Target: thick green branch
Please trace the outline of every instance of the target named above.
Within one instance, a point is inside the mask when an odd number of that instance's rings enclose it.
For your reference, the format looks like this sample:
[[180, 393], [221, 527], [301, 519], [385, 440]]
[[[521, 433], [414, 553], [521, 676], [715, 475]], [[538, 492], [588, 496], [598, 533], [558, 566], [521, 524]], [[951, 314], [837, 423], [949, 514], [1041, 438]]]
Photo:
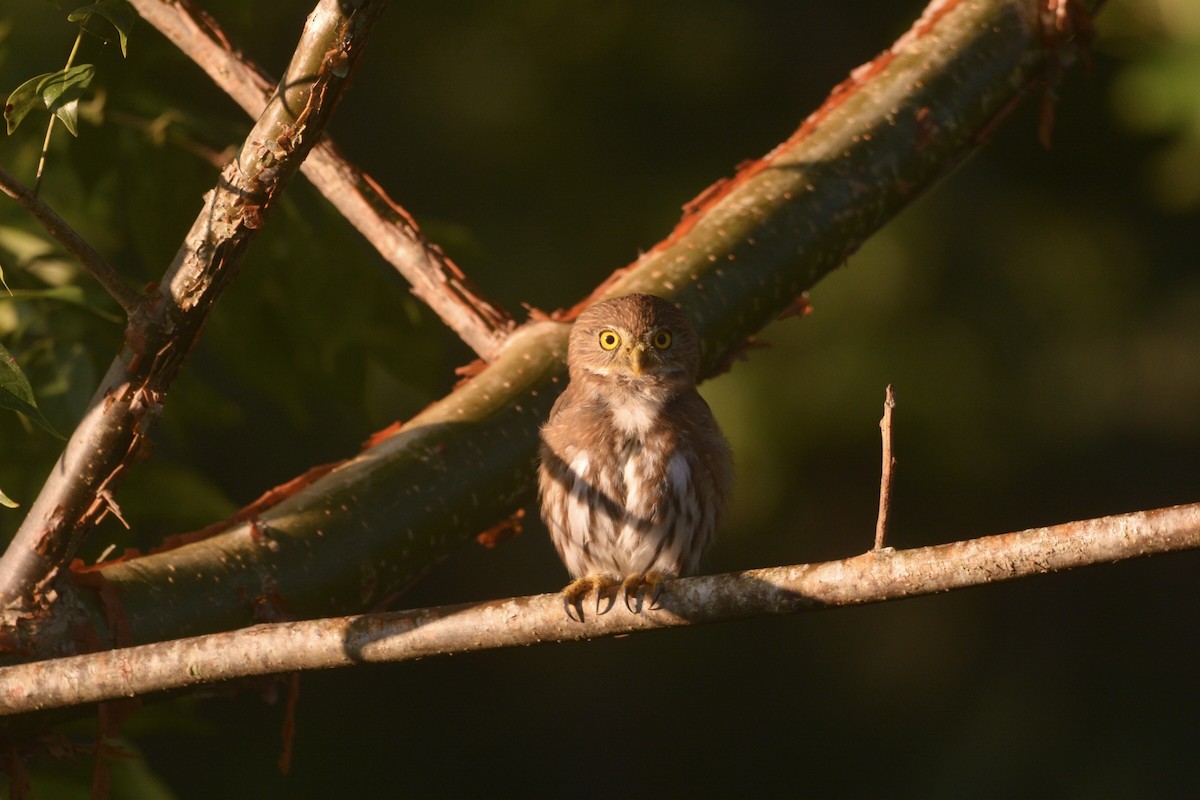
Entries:
[[525, 327], [509, 339], [495, 366], [408, 422], [399, 432], [341, 465], [315, 483], [247, 521], [197, 543], [105, 566], [95, 572], [118, 591], [132, 642], [145, 642], [234, 627], [284, 616], [321, 616], [330, 610], [372, 607], [471, 535], [493, 523], [500, 510], [516, 507], [530, 491], [534, 463], [531, 440], [557, 394], [555, 382], [566, 379], [562, 366], [567, 326], [550, 322]]
[[752, 335], [830, 271], [838, 267], [875, 232], [936, 181], [984, 145], [997, 123], [1007, 116], [1026, 92], [1044, 88], [1048, 69], [1057, 76], [1060, 61], [1071, 55], [1062, 33], [1042, 28], [1041, 3], [1034, 0], [933, 1], [910, 31], [872, 61], [857, 68], [788, 139], [763, 158], [743, 166], [732, 179], [717, 183], [693, 202], [673, 234], [639, 259], [630, 271], [602, 289], [601, 297], [640, 291], [668, 292], [684, 302], [703, 333], [708, 364], [720, 364], [730, 347]]
[[[702, 333], [706, 369], [712, 370], [829, 271], [838, 266], [878, 228], [951, 167], [976, 150], [1022, 92], [1041, 86], [1047, 61], [1061, 55], [1048, 50], [1036, 1], [965, 0], [936, 4], [893, 48], [858, 70], [784, 144], [700, 197], [671, 236], [596, 292], [609, 295], [639, 290], [670, 296], [681, 303]], [[559, 326], [535, 325], [513, 337], [498, 359], [468, 383], [389, 437], [254, 519], [211, 538], [175, 550], [101, 567], [96, 572], [121, 600], [131, 644], [260, 622], [264, 607], [309, 617], [369, 608], [424, 571], [436, 558], [510, 512], [531, 489], [537, 427], [561, 384], [560, 353], [565, 335]], [[104, 616], [95, 592], [86, 590], [78, 598], [99, 619]]]

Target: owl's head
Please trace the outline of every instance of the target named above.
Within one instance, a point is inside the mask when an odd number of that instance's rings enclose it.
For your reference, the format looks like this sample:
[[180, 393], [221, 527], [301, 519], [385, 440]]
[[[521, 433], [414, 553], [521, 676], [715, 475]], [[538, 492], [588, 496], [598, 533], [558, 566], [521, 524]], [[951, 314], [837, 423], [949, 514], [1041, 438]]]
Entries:
[[693, 384], [699, 367], [698, 337], [690, 322], [673, 304], [661, 298], [644, 294], [634, 294], [594, 303], [579, 315], [571, 332], [568, 350], [568, 364], [572, 378], [585, 374], [597, 375], [622, 382], [656, 384]]

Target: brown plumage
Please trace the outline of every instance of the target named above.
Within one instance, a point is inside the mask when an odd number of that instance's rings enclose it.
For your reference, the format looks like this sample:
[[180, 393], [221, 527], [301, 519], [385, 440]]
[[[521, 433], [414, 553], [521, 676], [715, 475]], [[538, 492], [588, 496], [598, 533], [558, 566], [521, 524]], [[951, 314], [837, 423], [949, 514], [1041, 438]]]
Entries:
[[621, 583], [627, 605], [637, 611], [646, 592], [652, 599], [659, 580], [695, 572], [702, 554], [711, 540], [732, 486], [732, 453], [709, 408], [694, 387], [699, 363], [698, 337], [685, 316], [668, 301], [648, 295], [630, 295], [596, 303], [579, 315], [570, 335], [567, 360], [571, 380], [541, 430], [539, 485], [543, 516], [556, 549], [575, 581], [563, 592], [566, 603], [582, 614], [582, 596], [596, 590], [598, 604], [604, 589]]

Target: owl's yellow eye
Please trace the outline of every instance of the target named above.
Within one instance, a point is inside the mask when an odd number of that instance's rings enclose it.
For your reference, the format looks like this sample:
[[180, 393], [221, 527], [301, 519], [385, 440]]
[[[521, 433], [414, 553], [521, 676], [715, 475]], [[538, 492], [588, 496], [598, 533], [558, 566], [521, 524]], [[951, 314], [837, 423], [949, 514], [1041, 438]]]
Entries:
[[610, 351], [616, 349], [620, 343], [620, 336], [614, 331], [610, 329], [606, 329], [601, 332], [599, 336], [599, 342], [601, 347], [605, 350]]
[[664, 328], [660, 330], [654, 335], [653, 342], [654, 346], [658, 349], [663, 350], [667, 349], [672, 344], [672, 336], [670, 331]]

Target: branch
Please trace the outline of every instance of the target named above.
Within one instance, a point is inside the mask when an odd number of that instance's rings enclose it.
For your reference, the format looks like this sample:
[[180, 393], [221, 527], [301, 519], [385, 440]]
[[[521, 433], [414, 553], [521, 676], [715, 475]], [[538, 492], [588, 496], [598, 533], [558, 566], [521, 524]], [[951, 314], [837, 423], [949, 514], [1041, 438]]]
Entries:
[[34, 217], [50, 236], [59, 242], [100, 284], [125, 311], [128, 316], [133, 316], [140, 306], [142, 299], [99, 253], [50, 207], [0, 165], [0, 189]]
[[241, 630], [41, 662], [0, 668], [0, 714], [10, 715], [104, 701], [237, 678], [368, 663], [398, 661], [506, 647], [597, 638], [642, 631], [896, 600], [1141, 556], [1200, 548], [1200, 503], [1089, 520], [903, 551], [873, 551], [843, 560], [684, 579], [666, 584], [655, 608], [633, 614], [617, 601], [605, 613], [577, 622], [567, 616], [559, 593], [417, 610], [255, 626]]
[[146, 424], [160, 413], [165, 393], [199, 336], [211, 307], [235, 274], [244, 253], [279, 196], [321, 134], [356, 65], [374, 21], [382, 9], [382, 0], [361, 0], [355, 4], [321, 0], [310, 16], [292, 61], [274, 97], [248, 135], [238, 156], [224, 171], [150, 302], [131, 318], [126, 333], [126, 351], [115, 359], [25, 520], [0, 561], [0, 608], [27, 612], [53, 603], [51, 583], [78, 546], [84, 534], [109, 511], [109, 493], [124, 468], [137, 455]]
[[882, 449], [881, 483], [879, 505], [874, 544], [874, 550], [878, 551], [884, 549], [890, 514], [893, 476], [895, 460], [892, 454], [893, 446], [893, 435], [892, 424], [895, 401], [893, 386], [889, 384], [886, 388], [883, 415], [880, 422]]
[[[59, 587], [74, 601], [54, 607], [62, 616], [46, 636], [23, 629], [20, 644], [37, 653], [55, 642], [54, 633], [110, 618], [120, 625], [96, 633], [104, 642], [139, 644], [260, 623], [264, 609], [282, 609], [302, 619], [347, 613], [380, 604], [462, 543], [507, 515], [531, 495], [538, 428], [563, 384], [567, 325], [539, 321], [509, 336], [496, 361], [394, 433], [379, 436], [367, 449], [317, 478], [279, 492], [277, 503], [230, 522], [201, 540], [144, 556], [106, 563], [87, 573], [87, 585]], [[963, 0], [934, 7], [890, 49], [857, 71], [783, 144], [696, 199], [673, 234], [596, 292], [649, 291], [674, 298], [687, 312], [701, 333], [704, 371], [713, 372], [753, 334], [795, 303], [795, 297], [840, 264], [871, 234], [961, 159], [978, 149], [1023, 93], [1043, 86], [1046, 41], [1035, 4], [1021, 0]]]
[[[507, 312], [481, 294], [458, 266], [436, 245], [427, 240], [412, 217], [371, 178], [346, 160], [328, 137], [318, 145], [301, 168], [308, 179], [411, 284], [413, 293], [430, 307], [455, 333], [485, 361], [491, 361], [515, 323]], [[264, 71], [232, 46], [213, 18], [195, 8], [189, 0], [130, 0], [138, 13], [205, 71], [210, 78], [249, 114], [256, 117], [271, 94], [272, 84]]]

